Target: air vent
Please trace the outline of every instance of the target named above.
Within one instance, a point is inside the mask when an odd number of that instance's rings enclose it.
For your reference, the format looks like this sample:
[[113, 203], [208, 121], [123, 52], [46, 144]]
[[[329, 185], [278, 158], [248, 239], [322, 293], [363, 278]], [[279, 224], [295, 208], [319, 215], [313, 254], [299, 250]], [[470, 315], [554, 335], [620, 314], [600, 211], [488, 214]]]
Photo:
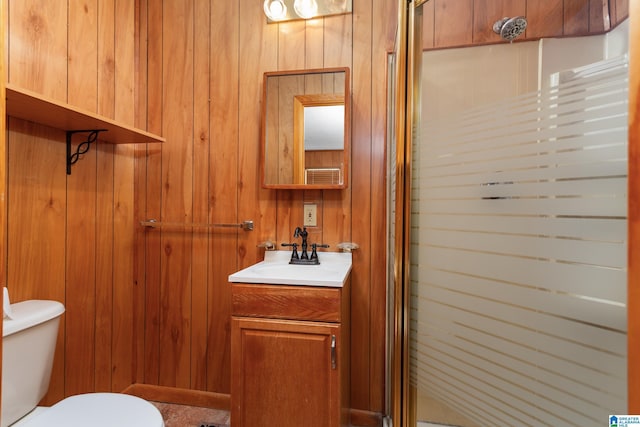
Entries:
[[341, 185], [343, 182], [341, 169], [337, 168], [318, 168], [314, 169], [305, 169], [305, 183], [308, 184]]

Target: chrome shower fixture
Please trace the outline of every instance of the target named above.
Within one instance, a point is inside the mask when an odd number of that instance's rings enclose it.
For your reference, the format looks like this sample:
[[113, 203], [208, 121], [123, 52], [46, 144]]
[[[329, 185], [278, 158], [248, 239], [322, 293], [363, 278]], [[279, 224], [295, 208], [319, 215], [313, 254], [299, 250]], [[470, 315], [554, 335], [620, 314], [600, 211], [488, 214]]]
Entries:
[[525, 31], [527, 26], [527, 22], [526, 17], [521, 16], [511, 18], [505, 17], [500, 20], [496, 21], [493, 25], [493, 31], [501, 36], [501, 38], [508, 41], [512, 41]]

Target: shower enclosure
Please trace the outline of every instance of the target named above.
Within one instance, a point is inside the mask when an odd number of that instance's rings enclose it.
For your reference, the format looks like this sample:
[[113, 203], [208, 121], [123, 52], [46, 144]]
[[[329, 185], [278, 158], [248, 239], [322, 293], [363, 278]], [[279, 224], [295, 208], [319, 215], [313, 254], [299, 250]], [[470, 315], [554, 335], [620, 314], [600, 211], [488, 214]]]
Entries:
[[403, 426], [442, 424], [468, 427], [495, 425], [542, 425], [597, 426], [607, 422], [608, 414], [627, 414], [627, 228], [628, 24], [623, 24], [607, 35], [423, 52], [419, 44], [420, 4], [405, 17], [411, 33], [406, 72], [409, 120], [395, 124], [396, 133], [404, 132], [405, 140], [400, 135], [394, 163], [407, 165], [397, 175], [390, 200], [397, 200], [393, 213], [395, 222], [393, 251], [395, 279], [406, 285], [392, 296], [405, 305], [393, 328], [406, 331], [406, 347], [395, 346], [394, 372], [401, 371], [405, 381], [391, 384], [409, 397], [409, 405], [393, 407], [393, 412], [402, 411]]

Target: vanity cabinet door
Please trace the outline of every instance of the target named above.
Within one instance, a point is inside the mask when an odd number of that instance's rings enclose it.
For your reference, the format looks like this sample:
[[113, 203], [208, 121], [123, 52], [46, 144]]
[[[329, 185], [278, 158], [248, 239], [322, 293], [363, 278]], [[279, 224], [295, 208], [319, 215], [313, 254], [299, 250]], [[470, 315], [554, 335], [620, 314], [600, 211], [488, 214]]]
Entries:
[[339, 427], [341, 410], [340, 387], [340, 325], [330, 323], [239, 317], [233, 316], [232, 321], [232, 404], [231, 417], [232, 427]]

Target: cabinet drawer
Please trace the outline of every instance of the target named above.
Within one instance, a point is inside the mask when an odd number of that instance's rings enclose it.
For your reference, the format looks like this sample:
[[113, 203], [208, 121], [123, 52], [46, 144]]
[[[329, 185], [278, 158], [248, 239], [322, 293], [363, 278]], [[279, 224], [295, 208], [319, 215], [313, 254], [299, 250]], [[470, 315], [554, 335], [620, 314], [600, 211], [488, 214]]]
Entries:
[[257, 317], [333, 322], [341, 322], [341, 288], [332, 288], [301, 286], [271, 285], [255, 284], [241, 284], [233, 283], [232, 288], [232, 299], [233, 305], [232, 312], [234, 316]]

